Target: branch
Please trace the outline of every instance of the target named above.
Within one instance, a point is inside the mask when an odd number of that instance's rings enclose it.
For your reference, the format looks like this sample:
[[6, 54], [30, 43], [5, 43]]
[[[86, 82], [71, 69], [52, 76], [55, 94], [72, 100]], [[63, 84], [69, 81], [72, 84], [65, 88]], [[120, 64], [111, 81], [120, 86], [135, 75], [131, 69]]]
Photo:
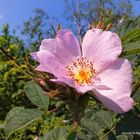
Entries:
[[10, 56], [0, 45], [0, 49], [9, 59], [14, 60], [12, 56]]

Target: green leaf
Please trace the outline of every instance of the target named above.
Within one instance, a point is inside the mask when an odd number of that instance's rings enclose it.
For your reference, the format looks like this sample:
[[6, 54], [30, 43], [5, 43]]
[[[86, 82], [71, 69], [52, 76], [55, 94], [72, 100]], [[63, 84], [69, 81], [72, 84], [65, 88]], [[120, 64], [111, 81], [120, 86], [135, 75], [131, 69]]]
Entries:
[[42, 138], [39, 140], [66, 140], [68, 136], [68, 132], [62, 127], [60, 128], [56, 128], [49, 132]]
[[76, 132], [73, 132], [68, 135], [67, 140], [77, 140], [76, 136]]
[[7, 81], [8, 81], [8, 79], [11, 75], [15, 75], [19, 70], [20, 69], [14, 67], [9, 70], [10, 71], [5, 72], [4, 76], [4, 80]]
[[133, 140], [133, 136], [131, 139], [130, 136], [126, 135], [121, 134], [123, 135], [118, 135], [116, 138], [116, 140]]
[[135, 49], [125, 51], [121, 54], [124, 56], [129, 55], [134, 55], [138, 53], [140, 53], [140, 48], [133, 48]]
[[32, 123], [36, 120], [42, 115], [42, 111], [37, 109], [25, 109], [22, 107], [16, 107], [11, 110], [10, 111], [7, 115], [6, 119], [5, 120], [5, 127], [4, 127], [8, 136], [8, 137], [13, 133], [18, 130], [23, 128]]
[[107, 129], [111, 129], [111, 128], [113, 124], [112, 117], [113, 113], [106, 111], [99, 111], [101, 112], [97, 112], [95, 116], [95, 121], [97, 121], [99, 125], [106, 129], [109, 128]]
[[81, 123], [81, 127], [82, 125], [83, 129], [85, 129], [90, 137], [90, 138], [94, 138], [94, 140], [98, 140], [99, 138], [102, 134], [102, 129], [99, 124], [95, 121], [89, 118], [85, 117], [83, 119], [82, 117]]
[[0, 62], [0, 70], [3, 70], [5, 67], [5, 62]]
[[25, 89], [25, 91], [26, 95], [31, 102], [35, 105], [42, 109], [47, 109], [49, 105], [49, 98], [46, 94], [45, 96], [45, 93], [41, 87], [34, 82], [32, 81], [28, 81], [30, 82], [27, 82], [24, 89]]
[[136, 41], [138, 42], [134, 42], [124, 45], [123, 51], [121, 55], [124, 56], [131, 55], [135, 55], [139, 53], [140, 53], [140, 41]]
[[[112, 133], [113, 129], [114, 129], [114, 125], [116, 122], [115, 118], [113, 117], [113, 113], [109, 111], [95, 111], [95, 108], [90, 108], [90, 106], [87, 110], [86, 108], [86, 113], [84, 117], [83, 117], [81, 121], [81, 125], [83, 129], [85, 132], [84, 134], [83, 132], [81, 136], [85, 135], [85, 133], [87, 138], [88, 136], [88, 139], [100, 140], [98, 139], [106, 140], [109, 134]], [[106, 136], [105, 133], [108, 133]]]
[[123, 45], [131, 42], [135, 42], [140, 40], [140, 28], [136, 29], [129, 31], [123, 36], [121, 40], [122, 40], [122, 43]]

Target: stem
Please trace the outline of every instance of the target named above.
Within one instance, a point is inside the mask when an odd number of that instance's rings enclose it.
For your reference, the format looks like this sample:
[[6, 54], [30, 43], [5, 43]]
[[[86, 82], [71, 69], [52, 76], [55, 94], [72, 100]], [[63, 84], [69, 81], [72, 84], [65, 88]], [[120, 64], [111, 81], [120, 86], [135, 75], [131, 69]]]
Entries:
[[28, 76], [32, 79], [33, 79], [31, 75], [30, 75], [26, 72], [16, 63], [14, 58], [11, 56], [0, 46], [0, 50], [11, 60], [15, 63], [12, 63], [22, 71], [22, 73], [23, 73]]
[[8, 53], [7, 55], [7, 53], [0, 45], [0, 49], [9, 59], [14, 60]]
[[99, 138], [99, 140], [103, 140], [103, 138], [111, 132], [115, 133], [112, 131], [114, 130], [116, 126], [114, 125], [109, 131]]
[[51, 27], [53, 31], [55, 36], [57, 35], [57, 33], [53, 25], [51, 23]]
[[104, 0], [102, 0], [102, 4], [100, 16], [100, 20], [102, 20], [104, 11]]

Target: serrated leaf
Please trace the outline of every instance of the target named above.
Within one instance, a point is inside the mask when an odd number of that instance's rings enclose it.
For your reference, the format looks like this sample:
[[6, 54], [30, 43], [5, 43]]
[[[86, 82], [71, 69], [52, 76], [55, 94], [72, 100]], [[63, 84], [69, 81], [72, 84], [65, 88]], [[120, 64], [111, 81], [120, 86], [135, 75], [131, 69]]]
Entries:
[[99, 111], [101, 112], [97, 112], [95, 116], [95, 121], [97, 121], [100, 126], [106, 129], [109, 128], [107, 129], [111, 129], [111, 128], [113, 124], [112, 117], [113, 113], [106, 111]]
[[15, 107], [11, 109], [8, 113], [5, 120], [6, 121], [10, 120], [14, 115], [15, 114], [18, 112], [22, 111], [23, 109], [24, 111], [24, 107]]
[[18, 130], [23, 128], [32, 123], [36, 120], [42, 115], [42, 111], [37, 109], [25, 109], [22, 107], [16, 107], [11, 110], [10, 111], [7, 115], [6, 119], [5, 120], [5, 127], [4, 127], [8, 136], [8, 137], [13, 133]]
[[81, 125], [88, 133], [88, 134], [92, 136], [92, 138], [95, 138], [93, 139], [98, 140], [102, 133], [102, 129], [99, 124], [95, 121], [89, 118], [84, 117], [84, 119], [83, 117], [81, 121]]
[[[81, 123], [83, 130], [86, 131], [86, 137], [88, 137], [88, 139], [99, 140], [99, 139], [106, 140], [108, 139], [108, 135], [104, 135], [104, 132], [109, 133], [107, 134], [112, 133], [108, 131], [110, 130], [114, 131], [112, 129], [114, 125], [114, 120], [115, 122], [117, 121], [112, 119], [114, 119], [113, 114], [112, 112], [106, 111], [95, 111], [95, 109], [93, 108], [88, 108], [87, 110], [86, 108], [86, 113], [84, 117], [82, 118]], [[82, 133], [83, 137], [85, 134], [84, 132], [84, 134]]]
[[42, 138], [39, 139], [41, 140], [66, 140], [68, 136], [68, 132], [63, 128], [62, 127], [60, 128], [56, 128], [49, 132]]
[[47, 109], [49, 105], [49, 98], [46, 94], [45, 96], [45, 93], [41, 87], [34, 82], [32, 81], [28, 81], [30, 82], [27, 82], [24, 89], [25, 89], [25, 91], [26, 95], [31, 102], [35, 105], [42, 109]]

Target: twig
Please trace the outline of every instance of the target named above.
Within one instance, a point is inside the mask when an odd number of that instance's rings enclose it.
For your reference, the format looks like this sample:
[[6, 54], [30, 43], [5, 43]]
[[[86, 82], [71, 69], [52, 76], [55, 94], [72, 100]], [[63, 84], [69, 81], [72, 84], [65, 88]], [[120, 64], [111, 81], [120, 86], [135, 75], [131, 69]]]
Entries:
[[9, 59], [14, 60], [12, 57], [13, 56], [10, 56], [0, 45], [0, 49]]
[[33, 79], [31, 75], [30, 75], [21, 68], [20, 65], [18, 65], [15, 61], [15, 59], [11, 56], [0, 46], [0, 50], [11, 60], [15, 63], [12, 63], [22, 71], [22, 73], [23, 73], [28, 76], [32, 79]]

